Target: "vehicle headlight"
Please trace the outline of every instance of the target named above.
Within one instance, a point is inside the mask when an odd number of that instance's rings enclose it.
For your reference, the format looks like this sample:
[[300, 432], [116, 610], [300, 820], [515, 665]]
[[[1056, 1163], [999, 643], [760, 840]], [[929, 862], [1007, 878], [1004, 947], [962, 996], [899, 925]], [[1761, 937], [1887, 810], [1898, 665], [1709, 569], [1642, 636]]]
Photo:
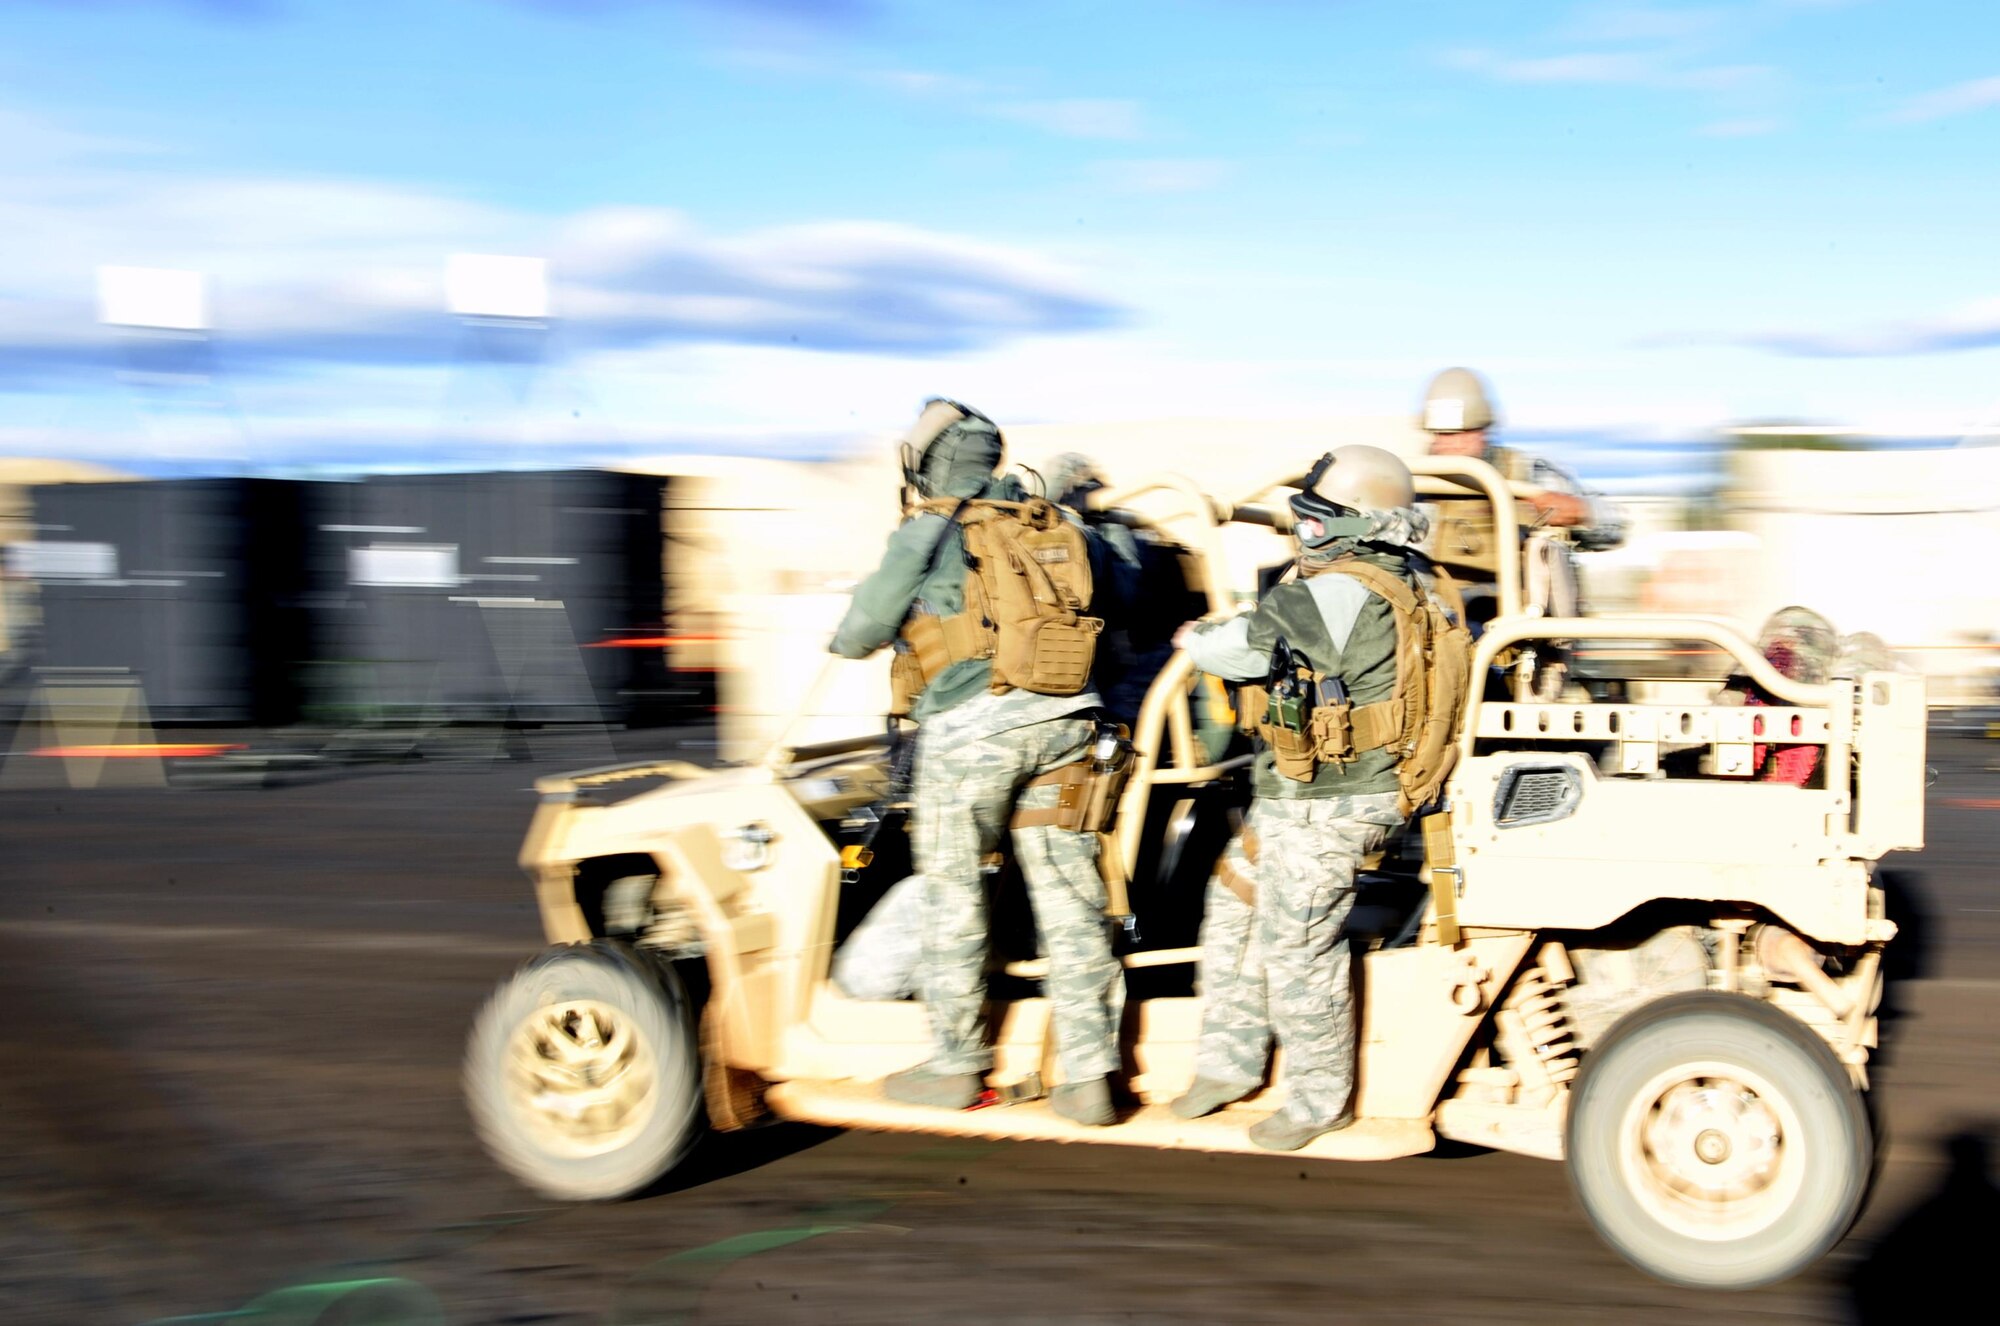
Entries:
[[741, 873], [753, 872], [764, 868], [770, 863], [770, 845], [777, 837], [769, 827], [761, 823], [750, 823], [725, 833], [722, 851], [723, 864], [729, 869]]

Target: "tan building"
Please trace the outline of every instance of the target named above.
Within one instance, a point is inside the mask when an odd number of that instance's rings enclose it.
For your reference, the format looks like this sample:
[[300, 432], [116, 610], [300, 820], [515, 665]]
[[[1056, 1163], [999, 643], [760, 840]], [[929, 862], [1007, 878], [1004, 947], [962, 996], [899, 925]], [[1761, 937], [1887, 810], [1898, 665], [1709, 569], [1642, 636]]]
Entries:
[[[830, 738], [878, 728], [887, 691], [887, 657], [828, 665], [825, 647], [857, 581], [874, 568], [899, 517], [897, 435], [888, 433], [856, 443], [849, 458], [830, 461], [793, 461], [735, 457], [665, 456], [630, 461], [622, 468], [675, 476], [666, 514], [670, 621], [676, 665], [718, 667], [724, 755], [746, 757], [767, 743], [824, 671], [817, 720], [801, 731], [809, 738]], [[1424, 439], [1407, 418], [1343, 421], [1169, 420], [1083, 425], [1005, 425], [1009, 464], [1041, 471], [1060, 453], [1077, 450], [1093, 457], [1115, 484], [1173, 471], [1216, 494], [1241, 495], [1330, 447], [1361, 441], [1417, 455]], [[1231, 559], [1244, 594], [1254, 590], [1254, 567], [1282, 555], [1282, 547], [1265, 532], [1241, 527], [1231, 532]]]
[[[1752, 635], [1768, 612], [1792, 602], [1815, 607], [1845, 631], [1874, 631], [1932, 677], [1932, 701], [1944, 704], [1985, 684], [2000, 618], [2000, 588], [1967, 559], [1967, 551], [2000, 545], [2000, 449], [1946, 447], [1919, 451], [1746, 451], [1725, 502], [1730, 530], [1685, 531], [1685, 502], [1668, 496], [1619, 499], [1632, 528], [1624, 548], [1582, 556], [1587, 593], [1598, 611], [1693, 613], [1730, 618]], [[740, 756], [760, 747], [795, 708], [826, 662], [824, 648], [855, 581], [872, 569], [898, 517], [895, 435], [857, 442], [850, 459], [822, 462], [667, 456], [627, 467], [680, 476], [668, 511], [670, 619], [685, 641], [676, 660], [719, 667], [725, 752]], [[1426, 441], [1408, 417], [1305, 420], [1188, 419], [1007, 426], [1008, 464], [1045, 472], [1054, 456], [1074, 450], [1093, 457], [1114, 487], [1171, 471], [1216, 496], [1241, 496], [1330, 447], [1361, 442], [1416, 456]], [[877, 725], [886, 688], [885, 659], [834, 667], [810, 736], [830, 738]], [[1233, 591], [1251, 593], [1256, 568], [1284, 556], [1282, 542], [1252, 527], [1225, 530]]]
[[1775, 449], [1740, 452], [1724, 503], [1728, 522], [1756, 542], [1734, 568], [1745, 617], [1753, 625], [1776, 608], [1797, 602], [1823, 613], [1843, 632], [1872, 631], [1930, 678], [1933, 705], [1971, 700], [1989, 686], [2000, 653], [2000, 582], [1987, 551], [2000, 545], [2000, 446], [1942, 446], [1933, 448], [1838, 451]]
[[[899, 517], [893, 445], [885, 443], [880, 458], [818, 462], [735, 457], [669, 456], [632, 461], [622, 468], [672, 476], [665, 519], [670, 665], [717, 669], [723, 755], [734, 758], [753, 756], [796, 708], [830, 656], [824, 649], [855, 582], [872, 569]], [[810, 740], [879, 727], [887, 684], [887, 659], [839, 665], [816, 709], [826, 716], [805, 732]]]
[[41, 484], [99, 482], [133, 479], [137, 476], [89, 463], [58, 460], [0, 457], [0, 656], [12, 650], [16, 635], [32, 617], [31, 587], [12, 572], [9, 549], [17, 543], [36, 538], [29, 489]]

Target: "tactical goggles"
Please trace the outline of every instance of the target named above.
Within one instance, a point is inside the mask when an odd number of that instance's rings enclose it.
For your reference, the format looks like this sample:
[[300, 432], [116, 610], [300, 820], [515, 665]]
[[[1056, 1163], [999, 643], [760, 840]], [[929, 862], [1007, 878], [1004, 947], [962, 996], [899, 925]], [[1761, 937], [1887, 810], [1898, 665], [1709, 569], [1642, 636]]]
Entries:
[[1360, 538], [1373, 531], [1374, 521], [1369, 517], [1320, 496], [1315, 489], [1335, 461], [1330, 450], [1318, 460], [1302, 481], [1300, 488], [1288, 501], [1294, 516], [1293, 532], [1306, 547], [1317, 548], [1342, 538]]

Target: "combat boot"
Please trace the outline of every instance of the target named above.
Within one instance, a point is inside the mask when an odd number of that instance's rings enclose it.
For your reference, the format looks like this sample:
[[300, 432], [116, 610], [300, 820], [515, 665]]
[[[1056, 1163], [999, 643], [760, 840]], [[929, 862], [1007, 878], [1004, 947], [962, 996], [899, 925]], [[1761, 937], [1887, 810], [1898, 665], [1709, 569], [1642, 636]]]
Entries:
[[1087, 1126], [1106, 1126], [1116, 1122], [1107, 1077], [1099, 1077], [1057, 1086], [1050, 1095], [1050, 1107], [1059, 1116]]
[[1191, 1120], [1205, 1116], [1256, 1092], [1257, 1084], [1247, 1085], [1197, 1077], [1186, 1092], [1172, 1101], [1169, 1107], [1177, 1117]]
[[924, 1064], [889, 1075], [884, 1082], [883, 1092], [889, 1099], [910, 1104], [960, 1110], [967, 1108], [978, 1098], [983, 1088], [983, 1074], [978, 1072], [958, 1073], [938, 1073]]
[[1264, 1149], [1283, 1152], [1296, 1151], [1320, 1136], [1349, 1127], [1356, 1120], [1351, 1110], [1324, 1124], [1299, 1122], [1281, 1110], [1251, 1126], [1247, 1133], [1254, 1144]]

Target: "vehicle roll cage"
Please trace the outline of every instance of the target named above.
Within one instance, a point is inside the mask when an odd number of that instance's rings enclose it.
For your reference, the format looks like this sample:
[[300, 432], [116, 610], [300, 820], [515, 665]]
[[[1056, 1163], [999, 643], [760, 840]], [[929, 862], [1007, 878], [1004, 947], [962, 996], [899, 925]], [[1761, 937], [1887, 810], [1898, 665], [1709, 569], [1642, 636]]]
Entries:
[[[1420, 502], [1484, 501], [1491, 510], [1494, 531], [1496, 616], [1485, 626], [1475, 653], [1473, 677], [1487, 677], [1507, 650], [1532, 641], [1684, 641], [1708, 644], [1735, 659], [1735, 670], [1778, 700], [1802, 708], [1823, 708], [1835, 702], [1836, 688], [1799, 683], [1780, 674], [1737, 628], [1724, 619], [1693, 616], [1545, 617], [1523, 611], [1521, 536], [1533, 486], [1507, 481], [1491, 464], [1477, 458], [1428, 456], [1407, 459]], [[1257, 526], [1287, 534], [1293, 520], [1284, 495], [1299, 486], [1303, 476], [1294, 473], [1264, 484], [1231, 501], [1210, 495], [1185, 476], [1167, 473], [1126, 488], [1099, 490], [1089, 498], [1093, 511], [1129, 527], [1150, 530], [1201, 555], [1209, 572], [1203, 579], [1212, 619], [1242, 610], [1231, 586], [1249, 581], [1234, 576], [1222, 532], [1230, 523]], [[1194, 788], [1220, 781], [1249, 764], [1248, 755], [1206, 764], [1195, 736], [1189, 699], [1196, 669], [1186, 651], [1175, 651], [1151, 684], [1135, 720], [1133, 766], [1109, 840], [1128, 879], [1134, 875], [1145, 839], [1146, 809], [1155, 788]], [[839, 660], [830, 658], [790, 721], [758, 762], [775, 771], [801, 760], [869, 749], [886, 740], [880, 733], [803, 746], [788, 739], [814, 708]], [[1467, 701], [1460, 738], [1462, 755], [1470, 756], [1481, 727], [1482, 691], [1477, 687]]]
[[[1495, 532], [1497, 616], [1486, 626], [1478, 642], [1472, 676], [1487, 677], [1508, 648], [1536, 640], [1692, 641], [1710, 645], [1733, 657], [1736, 670], [1778, 700], [1797, 707], [1825, 707], [1835, 702], [1835, 688], [1795, 682], [1777, 671], [1739, 630], [1723, 619], [1692, 616], [1623, 617], [1612, 619], [1542, 617], [1523, 614], [1521, 516], [1533, 487], [1505, 480], [1493, 466], [1478, 458], [1429, 456], [1408, 459], [1420, 501], [1485, 501], [1491, 508]], [[1249, 761], [1244, 755], [1213, 765], [1203, 764], [1188, 701], [1195, 669], [1186, 651], [1176, 651], [1151, 685], [1134, 724], [1135, 760], [1111, 839], [1130, 879], [1144, 842], [1145, 810], [1154, 788], [1197, 786], [1222, 779]], [[1092, 495], [1096, 509], [1127, 511], [1134, 500], [1166, 494], [1181, 499], [1160, 516], [1127, 523], [1152, 527], [1202, 553], [1211, 568], [1206, 587], [1213, 615], [1224, 616], [1239, 610], [1230, 595], [1229, 565], [1220, 531], [1228, 523], [1252, 524], [1288, 533], [1292, 515], [1282, 495], [1300, 484], [1296, 474], [1255, 488], [1234, 502], [1212, 498], [1184, 477], [1171, 475]], [[1477, 687], [1468, 700], [1461, 733], [1461, 754], [1470, 756], [1480, 725], [1481, 692]]]

